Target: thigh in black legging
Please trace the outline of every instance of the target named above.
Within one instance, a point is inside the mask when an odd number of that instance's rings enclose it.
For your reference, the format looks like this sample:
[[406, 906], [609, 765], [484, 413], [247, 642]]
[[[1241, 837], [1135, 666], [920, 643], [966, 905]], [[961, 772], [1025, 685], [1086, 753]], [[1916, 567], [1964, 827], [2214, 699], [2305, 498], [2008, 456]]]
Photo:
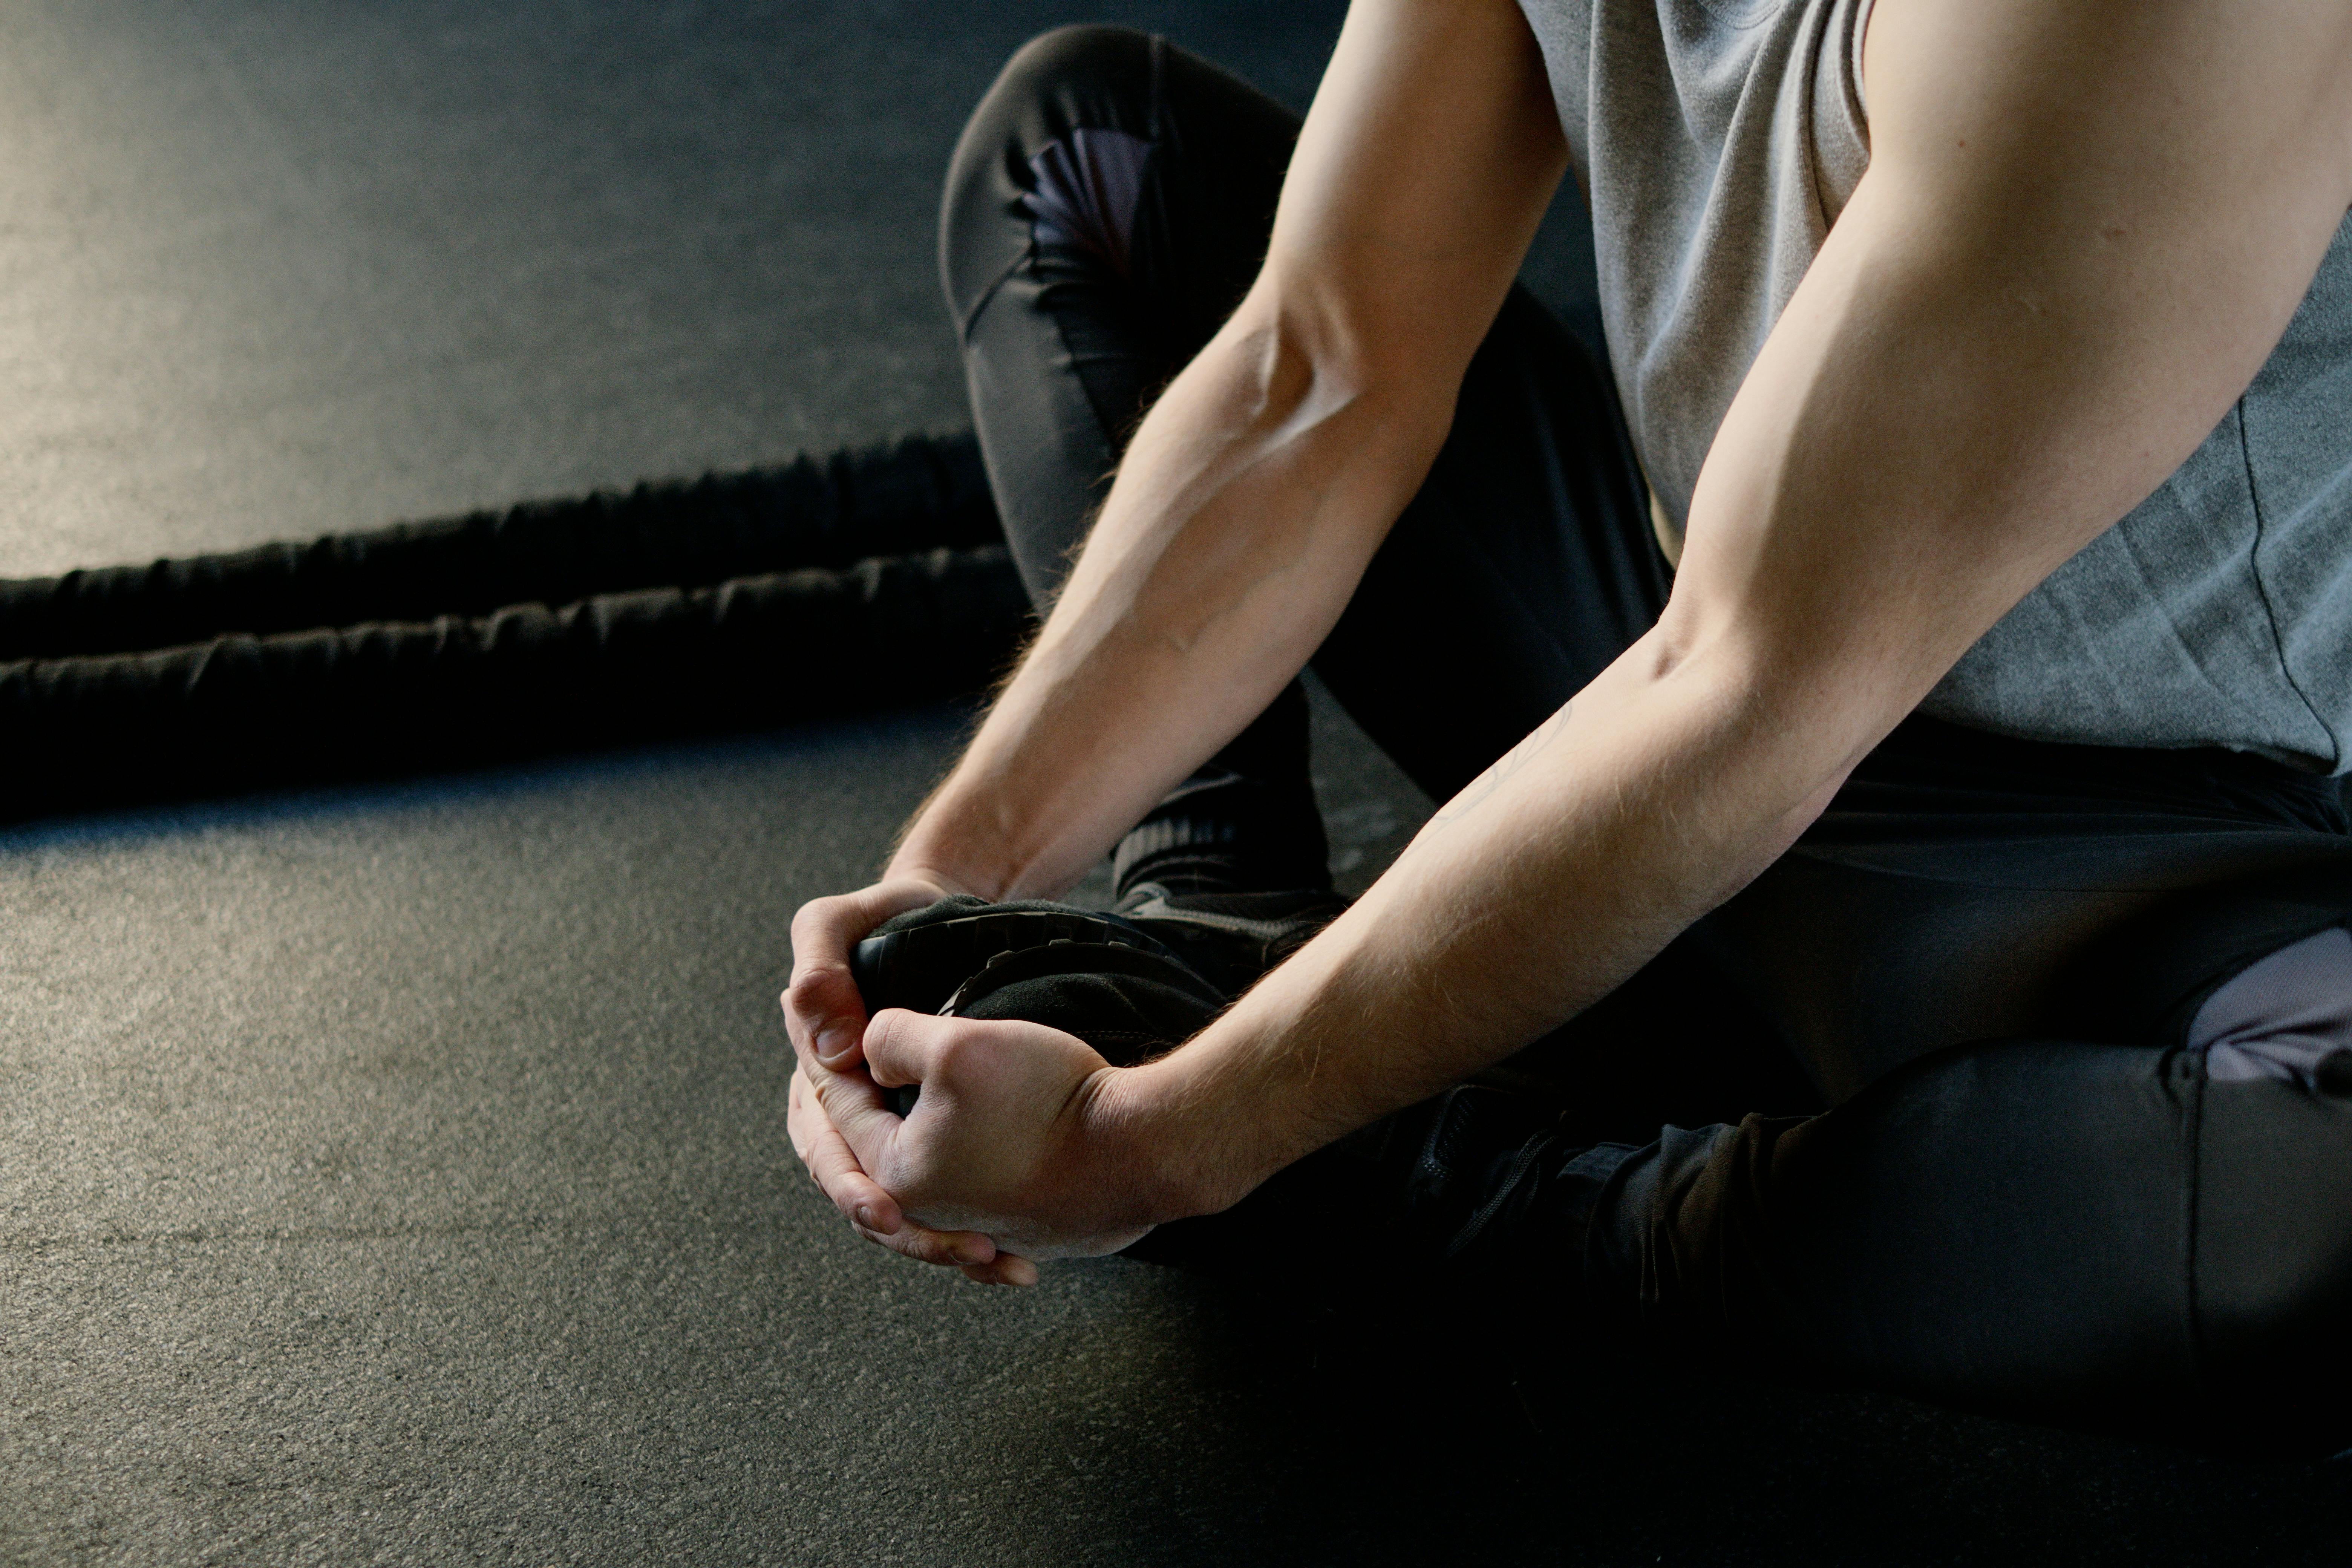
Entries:
[[1263, 260], [1284, 174], [1298, 131], [1297, 117], [1243, 81], [1157, 37], [1108, 26], [1069, 26], [1040, 37], [1013, 56], [969, 122], [951, 162], [942, 209], [941, 269], [949, 307], [961, 336], [975, 420], [1006, 531], [1033, 597], [1046, 599], [1058, 585], [1130, 434], [1153, 396], [1203, 346], [1244, 294]]
[[1735, 1365], [1876, 1387], [1986, 1413], [2236, 1452], [2332, 1453], [2352, 1440], [2352, 1083], [2212, 1075], [2203, 1050], [2019, 1041], [1957, 1048], [1902, 1068], [1831, 1113], [1797, 1122], [1760, 1120], [1643, 1150], [1614, 1173], [1587, 1243], [1586, 1268], [1676, 1345], [1721, 1352]]
[[2305, 1077], [2216, 1074], [2208, 1050], [2023, 1039], [1957, 1047], [1901, 1068], [1827, 1114], [1664, 1131], [1643, 1146], [1587, 1142], [1527, 1096], [1467, 1086], [1395, 1116], [1285, 1171], [1227, 1215], [1162, 1227], [1136, 1254], [1219, 1272], [1345, 1282], [1370, 1259], [1402, 1274], [1437, 1270], [1485, 1300], [1547, 1312], [1562, 1341], [1589, 1347], [1643, 1338], [1667, 1361], [1712, 1370], [1886, 1391], [1985, 1414], [2235, 1453], [2326, 1454], [2352, 1444], [2352, 1063]]
[[1514, 289], [1466, 373], [1451, 432], [1422, 489], [1396, 522], [1313, 665], [1350, 715], [1434, 799], [1453, 795], [1593, 679], [1654, 623], [1664, 605], [1671, 574], [1648, 524], [1644, 491], [1606, 367], [1523, 289]]
[[[1774, 897], [1780, 921], [1813, 939], [1770, 952], [1812, 972], [1763, 998], [1841, 1102], [1824, 1115], [1666, 1131], [1643, 1147], [1600, 1148], [1555, 1130], [1448, 1145], [1459, 1189], [1437, 1212], [1454, 1256], [1654, 1330], [1677, 1356], [1719, 1356], [1735, 1367], [1876, 1387], [1990, 1413], [2234, 1450], [2331, 1450], [2352, 1441], [2352, 1347], [2339, 1329], [2352, 1305], [2352, 1056], [2333, 1023], [2296, 1046], [2316, 1063], [2297, 1070], [2215, 1070], [2210, 1002], [2264, 955], [2337, 929], [2352, 910], [2352, 844], [2318, 828], [2222, 817], [2210, 790], [2206, 816], [2095, 836], [2044, 834], [2028, 855], [1979, 823], [1977, 838], [1937, 838], [1923, 810], [1908, 837], [1853, 827], [1843, 851]], [[1526, 1265], [1565, 1241], [1578, 1252], [1566, 1277]], [[2026, 1037], [1941, 1043], [1973, 1022]], [[1808, 912], [1854, 903], [1854, 921]]]

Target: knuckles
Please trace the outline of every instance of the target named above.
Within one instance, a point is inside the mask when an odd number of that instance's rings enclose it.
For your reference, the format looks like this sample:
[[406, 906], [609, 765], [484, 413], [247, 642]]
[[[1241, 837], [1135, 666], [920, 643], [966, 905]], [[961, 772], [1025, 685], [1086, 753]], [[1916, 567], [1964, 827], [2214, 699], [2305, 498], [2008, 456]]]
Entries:
[[986, 1034], [969, 1020], [945, 1019], [929, 1053], [931, 1076], [942, 1079], [952, 1079], [970, 1069], [976, 1054], [985, 1048]]
[[920, 1203], [929, 1187], [932, 1163], [922, 1151], [908, 1147], [910, 1140], [901, 1137], [878, 1157], [868, 1175], [902, 1205]]
[[[845, 945], [845, 927], [854, 912], [853, 900], [839, 895], [814, 900], [798, 909], [788, 929], [796, 959], [827, 948], [837, 949]], [[819, 963], [830, 961], [820, 957]]]

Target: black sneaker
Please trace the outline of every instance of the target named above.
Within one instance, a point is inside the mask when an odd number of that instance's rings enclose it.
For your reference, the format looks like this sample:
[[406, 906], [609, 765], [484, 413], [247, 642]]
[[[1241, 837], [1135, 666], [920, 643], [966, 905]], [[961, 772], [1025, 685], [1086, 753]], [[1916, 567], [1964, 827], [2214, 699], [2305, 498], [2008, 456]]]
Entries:
[[[886, 921], [852, 952], [852, 974], [870, 1012], [893, 1005], [943, 1016], [1029, 1021], [1065, 1030], [1087, 1041], [1114, 1065], [1130, 1065], [1182, 1043], [1220, 1012], [1231, 997], [1168, 943], [1129, 920], [1038, 900], [992, 904], [967, 895], [957, 895]], [[916, 1090], [907, 1085], [889, 1092], [894, 1109], [903, 1115], [914, 1105]]]
[[1266, 973], [1288, 958], [1347, 908], [1348, 900], [1325, 889], [1250, 893], [1180, 891], [1153, 880], [1128, 887], [1115, 912], [1182, 957], [1230, 997], [1238, 995]]

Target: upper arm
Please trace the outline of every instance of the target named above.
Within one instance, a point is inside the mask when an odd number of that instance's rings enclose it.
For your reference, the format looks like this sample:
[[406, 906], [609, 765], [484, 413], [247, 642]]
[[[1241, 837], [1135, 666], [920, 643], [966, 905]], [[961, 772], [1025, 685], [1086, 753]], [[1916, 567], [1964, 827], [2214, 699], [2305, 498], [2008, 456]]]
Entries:
[[1514, 0], [1356, 0], [1307, 120], [1284, 185], [1265, 266], [1251, 303], [1318, 360], [1349, 362], [1373, 374], [1402, 370], [1450, 395], [1501, 304], [1566, 165], [1566, 149], [1537, 46]]
[[1874, 742], [2019, 597], [2147, 496], [2186, 459], [2245, 388], [2284, 330], [2352, 200], [2352, 6], [2310, 0], [1879, 0], [1866, 47], [1873, 163], [1733, 402], [1694, 494], [1687, 549], [1663, 633], [1678, 657], [1708, 647], [1736, 649], [1748, 679], [1785, 684], [1854, 711], [1850, 752]]

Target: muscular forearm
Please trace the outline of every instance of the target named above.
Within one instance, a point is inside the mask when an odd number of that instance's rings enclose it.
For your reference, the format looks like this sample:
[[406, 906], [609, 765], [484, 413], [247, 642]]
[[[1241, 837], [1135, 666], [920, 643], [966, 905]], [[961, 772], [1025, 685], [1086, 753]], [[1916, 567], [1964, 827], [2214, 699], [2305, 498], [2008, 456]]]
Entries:
[[[1226, 1203], [1287, 1160], [1503, 1056], [1591, 1003], [1780, 853], [1848, 771], [2020, 597], [2175, 470], [2254, 375], [2344, 219], [2352, 98], [2338, 84], [2352, 30], [2325, 7], [2298, 14], [2302, 46], [2197, 7], [2001, 5], [2007, 37], [1994, 64], [1954, 68], [1986, 26], [1983, 6], [1915, 1], [1881, 10], [1873, 42], [1874, 164], [1775, 329], [1719, 430], [1694, 498], [1687, 551], [1664, 621], [1575, 700], [1568, 715], [1455, 805], [1358, 908], [1187, 1047], [1123, 1080], [1138, 1148], [1172, 1206]], [[2111, 75], [2087, 112], [2073, 90], [2091, 53]], [[2147, 85], [2200, 91], [2189, 110]]]
[[1071, 882], [1162, 794], [1256, 716], [1318, 646], [1444, 440], [1464, 371], [1500, 306], [1568, 158], [1532, 35], [1509, 0], [1366, 0], [1353, 5], [1293, 157], [1262, 274], [1234, 316], [1162, 396], [1130, 445], [1103, 512], [1043, 634], [962, 762], [910, 831], [898, 864], [940, 871], [990, 895], [1055, 891]]
[[[1693, 495], [1686, 551], [1664, 618], [1550, 725], [1453, 804], [1363, 901], [1191, 1043], [1155, 1064], [1117, 1070], [1063, 1036], [1044, 1111], [1031, 1077], [992, 1094], [990, 1074], [1032, 1059], [992, 1024], [922, 1020], [933, 1047], [889, 1065], [935, 1109], [901, 1123], [863, 1103], [869, 1155], [897, 1160], [906, 1190], [1024, 1241], [1113, 1243], [1138, 1225], [1223, 1206], [1288, 1160], [1496, 1059], [1591, 1003], [1781, 852], [1857, 761], [2025, 594], [2175, 471], [2251, 383], [2298, 307], [2352, 205], [2352, 24], [2340, 5], [2274, 8], [2254, 27], [2233, 7], [2004, 0], [1911, 0], [1878, 7], [1868, 49], [1874, 163], [1774, 329], [1721, 426]], [[1260, 374], [1233, 437], [1210, 418], [1156, 426], [1143, 458], [1169, 501], [1115, 512], [1033, 662], [934, 815], [943, 833], [992, 795], [1013, 830], [997, 889], [1048, 886], [1263, 701], [1337, 611], [1295, 586], [1348, 582], [1370, 541], [1308, 526], [1378, 495], [1384, 525], [1413, 466], [1345, 462], [1380, 425], [1346, 396], [1274, 397], [1283, 378]], [[1108, 726], [1073, 722], [1058, 767], [1038, 773], [1034, 731], [1056, 700], [1099, 718], [1167, 701], [1156, 721], [1192, 740], [1124, 760]], [[1263, 541], [1234, 522], [1276, 492], [1292, 497]], [[1452, 8], [1388, 7], [1397, 26], [1458, 21]], [[1172, 697], [1181, 684], [1247, 668], [1256, 680]], [[1383, 246], [1466, 227], [1423, 223], [1382, 232]], [[1400, 116], [1398, 146], [1447, 144]], [[1022, 1180], [962, 1180], [1025, 1160]], [[1450, 33], [1429, 58], [1463, 55]]]
[[1045, 628], [956, 770], [910, 829], [896, 865], [928, 867], [992, 898], [1047, 894], [1067, 887], [1160, 796], [1252, 720], [1304, 663], [1342, 611], [1374, 549], [1424, 474], [1450, 417], [1451, 384], [1379, 374], [1339, 324], [1318, 315], [1313, 289], [1286, 289], [1272, 268], [1248, 302], [1161, 398], [1137, 435], [1093, 533]]
[[1663, 668], [1667, 656], [1655, 637], [1637, 645], [1545, 726], [1443, 809], [1386, 876], [1331, 928], [1180, 1052], [1121, 1076], [1118, 1090], [1152, 1220], [1223, 1208], [1293, 1158], [1493, 1063], [1595, 1001], [1773, 859], [1813, 817], [1885, 722], [1869, 706], [1802, 713], [1764, 700], [1724, 666], [1734, 657], [1701, 654]]

